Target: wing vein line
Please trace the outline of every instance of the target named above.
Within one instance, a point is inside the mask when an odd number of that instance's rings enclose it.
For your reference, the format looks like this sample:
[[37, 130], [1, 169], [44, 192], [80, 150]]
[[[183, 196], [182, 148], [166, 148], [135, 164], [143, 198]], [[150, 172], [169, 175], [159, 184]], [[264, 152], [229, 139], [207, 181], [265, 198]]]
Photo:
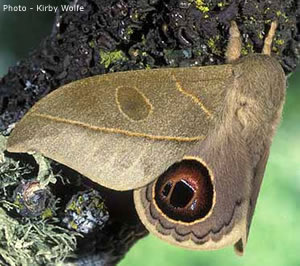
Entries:
[[81, 122], [63, 118], [55, 117], [50, 115], [38, 113], [34, 113], [36, 114], [31, 114], [31, 116], [35, 116], [53, 121], [79, 126], [95, 131], [97, 131], [109, 133], [122, 134], [127, 136], [145, 138], [153, 140], [164, 140], [169, 141], [188, 142], [192, 142], [201, 140], [205, 139], [203, 135], [199, 136], [191, 137], [166, 136], [154, 135], [136, 132], [115, 128], [111, 128], [101, 127], [90, 125], [86, 123]]
[[191, 93], [187, 92], [182, 86], [179, 81], [178, 81], [174, 75], [172, 75], [173, 78], [175, 82], [176, 86], [176, 87], [178, 90], [179, 91], [186, 96], [190, 97], [196, 104], [200, 106], [202, 110], [206, 113], [209, 118], [212, 118], [212, 114], [206, 107], [199, 98]]

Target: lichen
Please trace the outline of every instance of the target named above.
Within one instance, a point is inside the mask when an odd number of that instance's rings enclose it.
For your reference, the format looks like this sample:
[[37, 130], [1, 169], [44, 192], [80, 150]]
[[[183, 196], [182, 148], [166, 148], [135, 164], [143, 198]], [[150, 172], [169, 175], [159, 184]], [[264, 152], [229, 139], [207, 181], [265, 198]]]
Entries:
[[210, 38], [207, 42], [208, 47], [210, 48], [212, 53], [217, 55], [221, 55], [222, 52], [218, 49], [218, 45], [216, 44], [219, 40], [220, 38], [221, 37], [217, 35], [216, 37]]
[[114, 64], [119, 61], [127, 61], [128, 59], [125, 54], [121, 50], [117, 50], [109, 52], [102, 50], [100, 50], [100, 56], [101, 58], [100, 63], [102, 64], [107, 68], [112, 64]]
[[220, 1], [222, 2], [218, 2], [217, 5], [219, 8], [222, 8], [228, 5], [229, 4], [225, 1]]
[[190, 1], [194, 2], [195, 5], [197, 9], [204, 13], [208, 12], [209, 11], [209, 7], [205, 4], [203, 0], [192, 0]]
[[95, 41], [91, 41], [88, 43], [91, 48], [95, 48]]
[[[58, 199], [52, 201], [51, 207], [48, 205], [40, 206], [40, 195], [36, 195], [35, 192], [41, 193], [40, 184], [36, 179], [32, 182], [33, 167], [26, 163], [22, 163], [6, 156], [4, 152], [7, 138], [0, 135], [0, 165], [0, 264], [15, 266], [53, 265], [57, 263], [62, 263], [65, 259], [74, 257], [75, 251], [77, 244], [77, 237], [82, 235], [68, 230], [60, 226], [60, 220], [54, 216]], [[23, 189], [32, 189], [25, 197]], [[49, 188], [45, 188], [45, 193], [50, 193]], [[38, 185], [37, 189], [31, 186]], [[12, 219], [11, 215], [15, 216]]]
[[275, 43], [278, 45], [282, 45], [286, 42], [282, 39], [278, 39], [274, 41], [276, 42]]
[[43, 220], [37, 221], [34, 222], [28, 219], [20, 222], [16, 219], [11, 218], [4, 209], [0, 207], [0, 265], [2, 260], [4, 265], [17, 266], [53, 265], [59, 263], [61, 263], [68, 258], [74, 257], [74, 251], [76, 247], [78, 233], [70, 232], [66, 229], [54, 224], [49, 221], [47, 222]]
[[109, 218], [109, 214], [102, 198], [98, 192], [94, 190], [89, 190], [80, 192], [76, 195], [73, 196], [67, 205], [65, 211], [65, 216], [63, 221], [67, 226], [68, 228], [76, 231], [82, 233], [87, 234], [103, 228]]
[[128, 35], [132, 35], [134, 32], [133, 28], [129, 26], [127, 29], [127, 31], [126, 31]]
[[131, 14], [130, 17], [133, 21], [139, 21], [140, 16], [140, 12], [139, 14], [138, 10], [135, 9]]

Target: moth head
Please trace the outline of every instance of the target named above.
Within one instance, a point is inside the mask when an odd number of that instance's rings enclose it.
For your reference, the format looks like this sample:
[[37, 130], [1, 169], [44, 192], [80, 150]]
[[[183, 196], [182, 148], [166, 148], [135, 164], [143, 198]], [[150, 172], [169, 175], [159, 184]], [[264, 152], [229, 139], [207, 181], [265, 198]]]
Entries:
[[218, 249], [230, 245], [235, 245], [236, 254], [242, 254], [246, 243], [247, 233], [247, 223], [246, 219], [247, 207], [245, 203], [231, 198], [226, 198], [227, 191], [223, 193], [220, 189], [223, 184], [218, 184], [215, 178], [214, 171], [207, 163], [200, 158], [187, 158], [172, 165], [157, 179], [147, 186], [134, 191], [134, 195], [135, 205], [140, 218], [150, 232], [169, 243], [189, 249], [210, 250]]

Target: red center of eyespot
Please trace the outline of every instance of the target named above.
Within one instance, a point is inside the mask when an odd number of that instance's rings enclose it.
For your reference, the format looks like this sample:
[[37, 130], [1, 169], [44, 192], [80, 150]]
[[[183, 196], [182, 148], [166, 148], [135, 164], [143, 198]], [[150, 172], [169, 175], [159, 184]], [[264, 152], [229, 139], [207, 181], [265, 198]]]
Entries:
[[190, 222], [205, 217], [209, 212], [212, 207], [213, 201], [213, 187], [209, 173], [206, 167], [198, 161], [190, 160], [184, 160], [173, 165], [163, 174], [159, 177], [155, 185], [155, 200], [158, 206], [169, 218], [185, 222]]

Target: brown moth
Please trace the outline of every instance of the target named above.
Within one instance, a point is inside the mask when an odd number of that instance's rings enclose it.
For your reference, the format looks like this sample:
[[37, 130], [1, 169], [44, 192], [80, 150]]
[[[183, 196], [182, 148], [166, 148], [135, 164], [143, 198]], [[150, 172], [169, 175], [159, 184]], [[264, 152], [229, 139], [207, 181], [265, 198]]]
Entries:
[[39, 152], [46, 156], [72, 168], [99, 184], [115, 190], [134, 190], [135, 205], [141, 220], [150, 231], [162, 239], [185, 248], [211, 250], [234, 244], [237, 252], [242, 254], [246, 243], [250, 225], [269, 153], [272, 137], [280, 120], [285, 94], [285, 75], [279, 63], [271, 55], [271, 45], [277, 24], [273, 22], [265, 42], [262, 54], [253, 54], [240, 58], [241, 48], [240, 32], [235, 22], [231, 22], [230, 39], [226, 54], [228, 65], [186, 68], [142, 70], [108, 74], [84, 79], [62, 86], [35, 104], [14, 129], [8, 141], [8, 152]]

